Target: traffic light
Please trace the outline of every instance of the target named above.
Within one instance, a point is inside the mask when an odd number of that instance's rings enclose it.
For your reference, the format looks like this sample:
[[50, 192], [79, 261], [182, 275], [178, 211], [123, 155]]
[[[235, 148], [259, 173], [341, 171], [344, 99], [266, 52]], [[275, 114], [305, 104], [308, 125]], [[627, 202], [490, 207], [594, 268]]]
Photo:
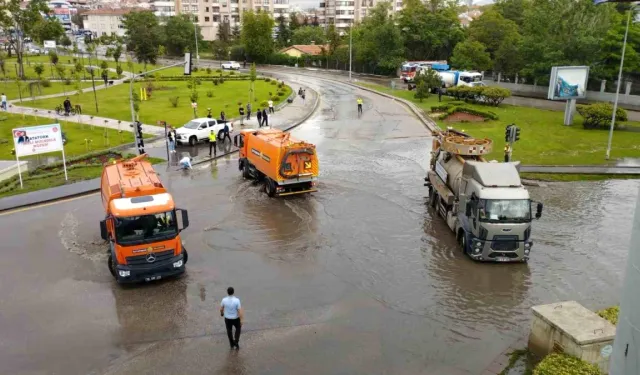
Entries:
[[520, 129], [519, 127], [515, 127], [515, 141], [518, 141], [520, 138]]
[[505, 129], [505, 142], [511, 142], [511, 129], [513, 125], [507, 125]]
[[192, 62], [191, 53], [185, 53], [184, 76], [185, 75], [191, 75], [192, 67]]

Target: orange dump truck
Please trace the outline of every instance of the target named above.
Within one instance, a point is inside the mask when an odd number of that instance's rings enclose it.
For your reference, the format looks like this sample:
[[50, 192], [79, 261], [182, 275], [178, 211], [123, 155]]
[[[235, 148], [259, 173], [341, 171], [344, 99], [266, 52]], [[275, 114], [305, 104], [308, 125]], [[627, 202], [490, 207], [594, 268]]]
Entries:
[[265, 191], [271, 197], [307, 193], [317, 191], [316, 187], [319, 168], [315, 145], [294, 138], [290, 134], [277, 129], [267, 129], [253, 130], [245, 129], [234, 137], [234, 143], [239, 149], [239, 168], [245, 178], [251, 178], [264, 182]]
[[187, 210], [176, 209], [172, 196], [167, 191], [150, 163], [145, 160], [146, 154], [129, 160], [122, 160], [104, 166], [101, 181], [101, 196], [106, 216], [100, 223], [101, 237], [109, 243], [108, 268], [119, 283], [157, 280], [166, 277], [184, 273], [188, 256], [180, 238], [180, 232], [189, 225]]

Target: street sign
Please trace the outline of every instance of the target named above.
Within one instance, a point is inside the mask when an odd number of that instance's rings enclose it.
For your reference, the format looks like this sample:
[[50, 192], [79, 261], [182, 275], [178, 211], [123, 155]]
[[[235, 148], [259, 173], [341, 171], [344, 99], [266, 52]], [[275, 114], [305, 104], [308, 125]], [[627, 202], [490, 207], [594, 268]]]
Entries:
[[16, 156], [20, 157], [59, 151], [63, 150], [62, 134], [60, 124], [52, 124], [39, 126], [16, 128], [12, 130]]

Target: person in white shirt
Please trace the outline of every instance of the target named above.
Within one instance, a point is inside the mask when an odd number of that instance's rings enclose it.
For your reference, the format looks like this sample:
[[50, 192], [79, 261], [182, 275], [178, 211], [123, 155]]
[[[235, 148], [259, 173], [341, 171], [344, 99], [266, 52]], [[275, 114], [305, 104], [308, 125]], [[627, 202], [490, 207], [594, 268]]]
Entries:
[[275, 111], [274, 112], [273, 101], [271, 100], [268, 101], [269, 113], [274, 113]]
[[184, 156], [179, 162], [183, 170], [184, 169], [192, 169], [191, 160], [192, 159], [188, 156]]
[[[227, 290], [228, 296], [223, 298], [221, 302], [220, 313], [224, 318], [228, 337], [231, 349], [239, 350], [239, 341], [241, 330], [243, 316], [243, 312], [240, 301], [237, 297], [234, 296], [234, 287], [228, 287]], [[234, 337], [232, 330], [234, 326], [236, 328]]]
[[2, 93], [1, 98], [0, 96], [0, 101], [2, 109], [7, 110], [7, 98], [5, 94], [6, 93]]

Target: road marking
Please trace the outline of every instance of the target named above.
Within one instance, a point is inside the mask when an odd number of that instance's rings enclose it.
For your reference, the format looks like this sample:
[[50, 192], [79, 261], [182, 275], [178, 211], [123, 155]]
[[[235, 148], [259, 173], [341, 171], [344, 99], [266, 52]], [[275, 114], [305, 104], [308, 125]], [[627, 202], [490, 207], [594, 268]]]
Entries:
[[38, 208], [40, 208], [62, 203], [68, 202], [100, 194], [97, 192], [85, 195], [64, 199], [59, 200], [27, 207], [14, 209], [15, 210], [9, 210], [5, 212], [0, 213], [0, 216], [4, 216], [7, 215], [26, 211]]

